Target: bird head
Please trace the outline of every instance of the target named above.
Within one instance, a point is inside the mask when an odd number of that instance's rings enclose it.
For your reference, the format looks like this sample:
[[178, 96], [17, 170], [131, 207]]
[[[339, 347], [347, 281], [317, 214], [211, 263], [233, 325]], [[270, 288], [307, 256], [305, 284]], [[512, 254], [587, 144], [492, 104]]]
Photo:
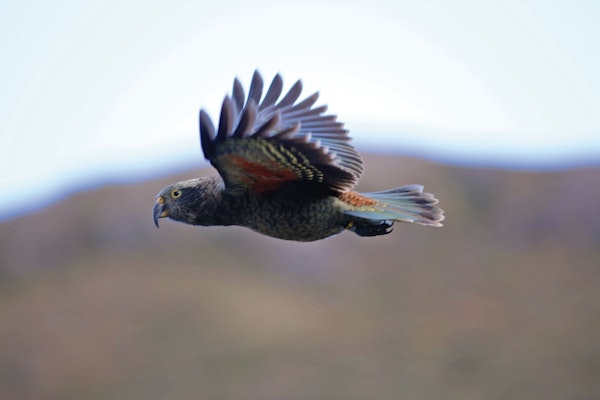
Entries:
[[[177, 221], [185, 222], [189, 224], [200, 224], [202, 214], [208, 212], [210, 207], [206, 207], [215, 198], [222, 183], [219, 178], [212, 177], [207, 178], [192, 179], [175, 183], [166, 187], [160, 191], [156, 198], [153, 209], [153, 217], [155, 225], [159, 228], [159, 219], [167, 217]], [[221, 185], [217, 185], [213, 182], [216, 178], [220, 181]]]
[[[186, 202], [186, 197], [189, 197], [188, 193], [190, 189], [184, 182], [180, 182], [173, 184], [166, 187], [160, 191], [156, 199], [153, 209], [153, 217], [155, 225], [159, 227], [158, 219], [168, 217], [175, 219], [181, 214]], [[185, 192], [187, 196], [183, 196]]]

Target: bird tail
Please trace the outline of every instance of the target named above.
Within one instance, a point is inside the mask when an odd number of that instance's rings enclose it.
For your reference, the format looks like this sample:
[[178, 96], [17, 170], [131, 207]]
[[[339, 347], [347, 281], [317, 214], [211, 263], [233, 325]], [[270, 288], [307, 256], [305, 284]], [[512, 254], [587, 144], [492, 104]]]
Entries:
[[350, 229], [362, 236], [370, 236], [379, 235], [391, 232], [391, 227], [395, 221], [420, 224], [439, 227], [444, 219], [444, 211], [435, 205], [439, 202], [432, 194], [423, 192], [423, 185], [407, 185], [384, 191], [358, 194], [362, 198], [371, 201], [364, 201], [348, 210], [344, 213], [356, 218], [351, 225]]

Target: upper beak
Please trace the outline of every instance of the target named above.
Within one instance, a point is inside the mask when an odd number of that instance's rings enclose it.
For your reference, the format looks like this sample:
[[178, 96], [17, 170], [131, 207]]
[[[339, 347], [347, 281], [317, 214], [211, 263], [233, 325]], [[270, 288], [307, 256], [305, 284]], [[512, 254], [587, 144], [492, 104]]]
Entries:
[[165, 206], [163, 196], [159, 196], [156, 201], [153, 208], [153, 219], [155, 224], [157, 228], [159, 227], [159, 223], [158, 222], [159, 218], [167, 217], [169, 213], [165, 210]]

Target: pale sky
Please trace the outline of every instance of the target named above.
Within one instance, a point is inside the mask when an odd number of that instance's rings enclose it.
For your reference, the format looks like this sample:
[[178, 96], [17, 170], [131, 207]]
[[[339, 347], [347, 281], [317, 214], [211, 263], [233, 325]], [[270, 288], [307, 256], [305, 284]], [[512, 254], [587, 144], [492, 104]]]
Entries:
[[247, 85], [255, 67], [269, 80], [279, 71], [288, 86], [301, 77], [308, 94], [319, 89], [323, 103], [349, 127], [359, 150], [383, 149], [455, 162], [529, 166], [539, 168], [600, 161], [600, 54], [598, 50], [600, 1], [329, 1], [325, 2], [237, 1], [27, 1], [0, 3], [0, 183], [6, 192], [21, 193], [0, 198], [0, 218], [44, 198], [55, 197], [86, 182], [130, 179], [202, 164], [197, 127], [198, 108], [206, 107], [214, 118], [236, 75]]

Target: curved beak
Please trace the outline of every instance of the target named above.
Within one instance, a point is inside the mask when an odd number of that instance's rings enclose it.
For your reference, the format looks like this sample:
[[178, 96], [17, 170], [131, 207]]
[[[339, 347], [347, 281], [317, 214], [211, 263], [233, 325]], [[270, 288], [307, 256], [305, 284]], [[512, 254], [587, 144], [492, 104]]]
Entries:
[[156, 201], [153, 208], [153, 219], [155, 224], [158, 229], [159, 225], [159, 218], [163, 218], [168, 216], [168, 212], [165, 210], [165, 206], [163, 197], [159, 196]]

